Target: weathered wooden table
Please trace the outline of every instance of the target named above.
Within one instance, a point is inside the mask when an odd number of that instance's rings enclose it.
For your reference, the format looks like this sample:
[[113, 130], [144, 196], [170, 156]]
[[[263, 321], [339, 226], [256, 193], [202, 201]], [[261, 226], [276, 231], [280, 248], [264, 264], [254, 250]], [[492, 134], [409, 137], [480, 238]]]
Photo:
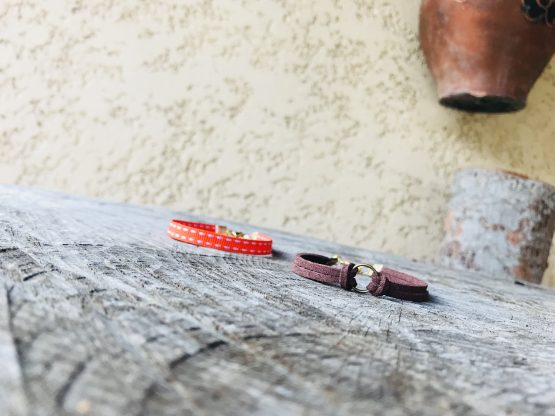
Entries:
[[[130, 206], [29, 189], [0, 187], [0, 415], [147, 415], [245, 415], [458, 414], [514, 415], [555, 414], [555, 294], [551, 290], [519, 285], [498, 278], [455, 272], [386, 255], [275, 231], [275, 255], [271, 258], [235, 256], [175, 242], [164, 235], [169, 218], [199, 218], [158, 208]], [[425, 278], [430, 283], [431, 301], [420, 304], [351, 293], [304, 279], [290, 273], [290, 262], [297, 251], [338, 253], [355, 260], [382, 262]]]

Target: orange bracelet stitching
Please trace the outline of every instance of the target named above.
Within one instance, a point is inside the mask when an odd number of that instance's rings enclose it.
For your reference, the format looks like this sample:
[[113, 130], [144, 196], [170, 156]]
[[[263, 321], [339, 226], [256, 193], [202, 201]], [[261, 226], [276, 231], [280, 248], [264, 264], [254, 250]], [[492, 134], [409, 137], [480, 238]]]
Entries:
[[[172, 220], [169, 225], [167, 232], [170, 238], [183, 242], [229, 252], [254, 255], [268, 255], [272, 253], [272, 240], [268, 235], [259, 234], [256, 239], [240, 237], [236, 237], [216, 232], [216, 225], [191, 222], [180, 220]], [[255, 250], [251, 246], [257, 247]]]

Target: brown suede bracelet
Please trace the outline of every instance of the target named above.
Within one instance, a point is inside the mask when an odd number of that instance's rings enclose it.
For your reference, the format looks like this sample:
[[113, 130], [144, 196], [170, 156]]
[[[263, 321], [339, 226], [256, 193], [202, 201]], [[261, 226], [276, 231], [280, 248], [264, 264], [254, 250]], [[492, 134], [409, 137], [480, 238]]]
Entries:
[[[339, 286], [346, 290], [353, 290], [362, 291], [356, 288], [357, 284], [355, 277], [361, 267], [370, 267], [370, 265], [356, 265], [353, 263], [339, 264], [342, 267], [334, 267], [338, 265], [337, 258], [332, 258], [321, 255], [308, 253], [301, 253], [296, 255], [292, 267], [293, 272], [303, 277], [326, 284]], [[394, 297], [399, 299], [415, 301], [424, 301], [428, 299], [427, 283], [413, 276], [391, 269], [384, 267], [380, 272], [374, 270], [371, 280], [367, 287], [367, 291], [375, 296], [380, 296], [384, 295]]]

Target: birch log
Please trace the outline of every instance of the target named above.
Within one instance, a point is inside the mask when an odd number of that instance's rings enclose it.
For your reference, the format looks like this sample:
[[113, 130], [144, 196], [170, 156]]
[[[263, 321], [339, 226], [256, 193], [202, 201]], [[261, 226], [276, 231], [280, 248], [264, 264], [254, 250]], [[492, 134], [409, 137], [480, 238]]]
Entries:
[[512, 173], [503, 171], [472, 169], [465, 169], [456, 173], [454, 181], [453, 192], [445, 225], [445, 234], [440, 250], [440, 264], [454, 268], [482, 271], [490, 275], [495, 274], [540, 284], [546, 268], [555, 226], [555, 186]]
[[[452, 271], [391, 256], [276, 231], [260, 229], [275, 237], [274, 256], [266, 258], [232, 255], [179, 243], [164, 236], [169, 219], [214, 220], [161, 209], [125, 205], [35, 190], [2, 186], [0, 192], [0, 405], [2, 415], [319, 415], [555, 415], [555, 292], [533, 286], [509, 285], [497, 275], [477, 280], [474, 273]], [[290, 271], [290, 261], [299, 250], [342, 255], [357, 261], [371, 261], [386, 264], [425, 279], [430, 284], [431, 300], [425, 303], [414, 303], [347, 292], [298, 277]], [[256, 228], [227, 222], [231, 226], [249, 232]]]

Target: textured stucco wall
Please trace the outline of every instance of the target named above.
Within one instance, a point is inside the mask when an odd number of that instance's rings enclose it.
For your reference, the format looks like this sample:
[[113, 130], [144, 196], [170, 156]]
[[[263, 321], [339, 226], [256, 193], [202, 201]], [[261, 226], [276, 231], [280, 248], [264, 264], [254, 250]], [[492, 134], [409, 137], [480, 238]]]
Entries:
[[453, 170], [466, 166], [496, 167], [514, 170], [555, 183], [555, 116], [555, 69], [553, 64], [542, 77], [530, 97], [528, 110], [507, 116], [466, 115], [439, 107], [417, 41], [418, 0], [325, 0], [269, 1], [209, 0], [136, 1], [126, 0], [36, 1], [0, 1], [0, 180], [134, 202], [157, 204], [275, 227], [428, 260], [437, 252]]

